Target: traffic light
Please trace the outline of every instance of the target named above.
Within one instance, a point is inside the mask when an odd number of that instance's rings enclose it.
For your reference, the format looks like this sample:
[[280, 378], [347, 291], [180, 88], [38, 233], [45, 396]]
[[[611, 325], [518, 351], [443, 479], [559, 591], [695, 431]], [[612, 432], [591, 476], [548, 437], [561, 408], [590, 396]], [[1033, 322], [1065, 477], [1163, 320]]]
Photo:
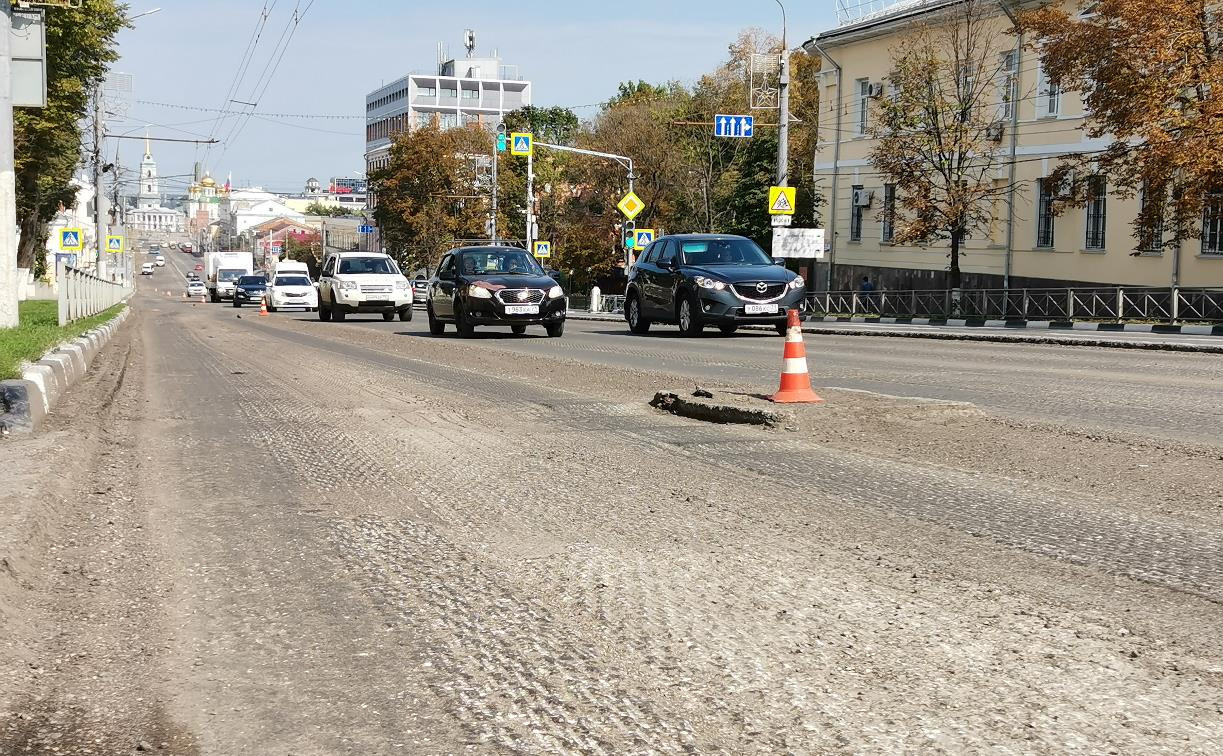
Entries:
[[506, 151], [507, 147], [507, 137], [505, 133], [498, 133], [496, 137], [496, 148], [498, 152], [502, 152]]
[[635, 223], [632, 221], [627, 221], [623, 224], [622, 231], [622, 243], [625, 249], [634, 249], [635, 245], [636, 233]]

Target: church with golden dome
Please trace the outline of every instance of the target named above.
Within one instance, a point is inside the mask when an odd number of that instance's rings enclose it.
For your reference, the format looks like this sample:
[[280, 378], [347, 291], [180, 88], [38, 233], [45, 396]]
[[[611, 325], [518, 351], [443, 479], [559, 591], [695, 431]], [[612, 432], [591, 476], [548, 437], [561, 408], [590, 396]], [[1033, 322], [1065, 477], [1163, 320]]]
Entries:
[[188, 196], [185, 207], [186, 211], [188, 232], [195, 233], [205, 229], [211, 224], [219, 219], [221, 201], [229, 194], [231, 184], [227, 181], [225, 185], [219, 186], [209, 173], [205, 172], [203, 176], [198, 178], [188, 187]]

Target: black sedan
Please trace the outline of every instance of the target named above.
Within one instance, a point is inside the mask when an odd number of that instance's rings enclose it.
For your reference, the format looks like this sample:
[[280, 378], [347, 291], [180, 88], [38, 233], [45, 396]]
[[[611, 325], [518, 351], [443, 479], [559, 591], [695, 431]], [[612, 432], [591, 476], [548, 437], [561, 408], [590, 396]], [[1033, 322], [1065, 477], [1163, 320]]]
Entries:
[[245, 304], [257, 304], [262, 301], [267, 285], [267, 278], [261, 275], [247, 275], [239, 277], [235, 285], [235, 290], [233, 298], [233, 307], [240, 307]]
[[456, 248], [444, 255], [434, 276], [429, 282], [426, 306], [430, 331], [434, 335], [442, 334], [447, 323], [453, 323], [461, 337], [470, 338], [476, 326], [509, 326], [514, 334], [523, 334], [528, 326], [542, 325], [551, 338], [563, 335], [566, 311], [566, 299], [563, 290], [539, 265], [533, 257], [522, 249], [497, 246]]
[[678, 235], [659, 238], [644, 251], [628, 273], [624, 310], [631, 332], [645, 334], [653, 322], [676, 323], [684, 335], [698, 335], [707, 324], [717, 326], [723, 334], [731, 334], [744, 324], [764, 324], [773, 326], [784, 336], [788, 309], [805, 309], [804, 279], [769, 258], [751, 239], [729, 235]]

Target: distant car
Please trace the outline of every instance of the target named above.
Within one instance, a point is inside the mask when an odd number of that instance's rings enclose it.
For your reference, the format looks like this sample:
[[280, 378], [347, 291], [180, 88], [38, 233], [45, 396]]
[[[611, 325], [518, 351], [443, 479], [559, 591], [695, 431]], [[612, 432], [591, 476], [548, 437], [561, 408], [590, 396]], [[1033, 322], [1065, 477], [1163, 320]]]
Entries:
[[202, 264], [198, 264], [194, 266], [194, 271], [201, 271], [204, 269]]
[[413, 281], [414, 302], [424, 304], [428, 298], [429, 280], [422, 277]]
[[729, 235], [692, 234], [661, 237], [644, 251], [629, 271], [624, 304], [625, 317], [632, 333], [645, 334], [653, 322], [676, 323], [684, 336], [698, 336], [706, 325], [717, 326], [725, 336], [734, 333], [740, 325], [761, 324], [774, 326], [781, 335], [786, 333], [787, 309], [805, 309], [804, 279], [773, 260], [754, 242], [744, 237]]
[[155, 265], [158, 267], [164, 267], [166, 264], [165, 256], [159, 255], [155, 258]]
[[267, 284], [267, 279], [262, 275], [244, 275], [239, 277], [235, 283], [233, 298], [233, 307], [240, 307], [245, 304], [255, 304], [262, 301]]
[[441, 335], [447, 323], [453, 323], [461, 338], [471, 338], [477, 325], [509, 326], [514, 334], [523, 334], [529, 325], [542, 325], [550, 337], [559, 337], [563, 334], [566, 315], [566, 303], [564, 291], [553, 278], [549, 277], [532, 256], [522, 249], [512, 247], [485, 246], [456, 248], [444, 255], [434, 276], [429, 283], [427, 310], [430, 334]]
[[187, 285], [187, 294], [191, 297], [203, 297], [206, 293], [206, 288], [202, 282], [198, 280], [190, 280]]
[[143, 275], [152, 276], [154, 273], [155, 267], [153, 263], [142, 263], [140, 274]]
[[291, 272], [275, 276], [265, 289], [264, 299], [270, 312], [286, 309], [300, 308], [305, 310], [314, 311], [318, 306], [318, 298], [317, 291], [309, 277], [295, 272]]

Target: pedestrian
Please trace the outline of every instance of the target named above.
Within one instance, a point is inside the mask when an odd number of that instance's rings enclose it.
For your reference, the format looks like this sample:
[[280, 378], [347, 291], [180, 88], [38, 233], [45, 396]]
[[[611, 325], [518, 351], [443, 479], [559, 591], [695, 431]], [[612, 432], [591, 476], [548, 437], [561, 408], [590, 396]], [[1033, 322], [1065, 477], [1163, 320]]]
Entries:
[[864, 310], [870, 312], [874, 310], [874, 296], [875, 286], [871, 281], [868, 275], [864, 275], [859, 287], [861, 304]]
[[863, 275], [860, 287], [860, 292], [864, 294], [869, 294], [875, 291], [875, 286], [870, 280], [869, 276]]

